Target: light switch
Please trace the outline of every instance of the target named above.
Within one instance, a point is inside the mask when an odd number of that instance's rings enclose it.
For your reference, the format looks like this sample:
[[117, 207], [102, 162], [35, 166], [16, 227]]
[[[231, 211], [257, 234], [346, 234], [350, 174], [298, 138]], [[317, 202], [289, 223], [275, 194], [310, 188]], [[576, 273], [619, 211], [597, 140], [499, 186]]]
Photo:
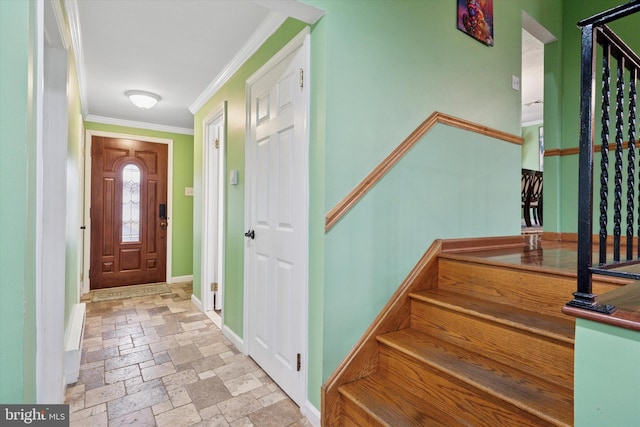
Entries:
[[229, 181], [230, 185], [237, 185], [238, 183], [238, 170], [231, 170], [230, 173]]
[[515, 91], [520, 91], [520, 79], [518, 76], [512, 75], [512, 89], [517, 90]]
[[194, 196], [193, 187], [185, 187], [185, 196]]

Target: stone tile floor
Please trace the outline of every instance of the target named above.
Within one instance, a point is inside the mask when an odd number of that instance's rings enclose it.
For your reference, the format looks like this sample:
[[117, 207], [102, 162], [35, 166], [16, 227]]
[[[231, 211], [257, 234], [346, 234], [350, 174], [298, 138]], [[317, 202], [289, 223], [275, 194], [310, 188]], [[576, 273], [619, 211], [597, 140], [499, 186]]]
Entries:
[[170, 285], [173, 293], [93, 303], [87, 298], [87, 313], [79, 380], [67, 388], [65, 400], [70, 406], [71, 426], [109, 427], [126, 426], [157, 426], [161, 427], [202, 426], [230, 427], [249, 426], [288, 426], [311, 427], [311, 423], [300, 413], [299, 409], [257, 365], [252, 359], [240, 353], [222, 334], [218, 327], [191, 303], [191, 283]]

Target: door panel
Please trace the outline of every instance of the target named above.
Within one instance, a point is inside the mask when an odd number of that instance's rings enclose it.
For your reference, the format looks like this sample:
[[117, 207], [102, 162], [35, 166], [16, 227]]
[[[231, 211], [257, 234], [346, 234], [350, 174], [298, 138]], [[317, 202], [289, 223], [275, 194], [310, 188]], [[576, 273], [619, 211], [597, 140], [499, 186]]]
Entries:
[[167, 203], [167, 169], [168, 150], [167, 145], [126, 139], [92, 136], [91, 219], [91, 254], [90, 281], [92, 289], [166, 281], [166, 219], [159, 218], [159, 205]]
[[299, 402], [303, 392], [304, 377], [297, 367], [298, 354], [304, 354], [305, 321], [300, 307], [305, 304], [306, 284], [307, 176], [306, 157], [307, 143], [304, 117], [306, 112], [304, 89], [298, 84], [304, 56], [302, 48], [288, 56], [252, 84], [250, 89], [251, 109], [251, 131], [248, 148], [251, 165], [248, 176], [249, 227], [255, 231], [255, 238], [247, 241], [248, 258], [247, 275], [249, 299], [248, 316], [249, 353], [286, 393]]

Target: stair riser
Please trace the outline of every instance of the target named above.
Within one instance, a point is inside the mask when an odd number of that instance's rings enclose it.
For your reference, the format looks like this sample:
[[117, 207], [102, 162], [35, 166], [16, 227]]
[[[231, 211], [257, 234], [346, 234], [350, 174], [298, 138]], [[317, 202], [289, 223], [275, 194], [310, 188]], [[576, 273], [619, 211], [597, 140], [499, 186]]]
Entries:
[[[439, 264], [439, 271], [438, 288], [450, 291], [469, 295], [504, 304], [509, 304], [520, 307], [526, 310], [535, 311], [558, 317], [566, 317], [561, 312], [562, 306], [572, 298], [572, 293], [576, 291], [576, 278], [566, 277], [503, 267], [499, 267], [441, 258]], [[599, 293], [609, 290], [618, 289], [616, 285], [594, 284], [594, 292]]]
[[377, 427], [393, 427], [379, 421], [368, 413], [365, 409], [361, 407], [358, 403], [353, 401], [346, 396], [342, 396], [342, 420], [341, 427], [360, 427], [364, 426]]
[[501, 400], [460, 380], [420, 362], [393, 349], [383, 345], [380, 350], [380, 361], [379, 368], [381, 373], [416, 397], [429, 402], [444, 412], [451, 414], [453, 418], [460, 416], [468, 425], [479, 426], [502, 426], [506, 427], [519, 426], [538, 426], [551, 425], [540, 419], [534, 415]]
[[532, 374], [563, 386], [573, 383], [573, 362], [574, 357], [573, 346], [563, 342], [559, 342], [546, 337], [519, 330], [483, 319], [453, 311], [424, 302], [414, 300], [412, 304], [411, 323], [413, 328], [442, 340], [470, 350], [509, 366], [518, 367]]

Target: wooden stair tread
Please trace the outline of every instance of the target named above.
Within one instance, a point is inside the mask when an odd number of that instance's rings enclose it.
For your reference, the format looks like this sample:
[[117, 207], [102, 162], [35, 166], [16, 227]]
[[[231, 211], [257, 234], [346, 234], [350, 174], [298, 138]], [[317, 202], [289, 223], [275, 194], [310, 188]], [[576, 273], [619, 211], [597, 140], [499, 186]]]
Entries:
[[415, 401], [415, 396], [396, 386], [388, 379], [378, 375], [374, 375], [344, 385], [339, 388], [340, 393], [345, 397], [358, 404], [360, 408], [382, 425], [393, 427], [408, 426], [443, 425], [458, 425], [449, 413], [447, 414], [436, 407], [423, 400], [418, 402]]
[[[447, 259], [451, 260], [484, 265], [515, 270], [527, 271], [535, 273], [547, 274], [577, 280], [577, 273], [574, 267], [570, 270], [565, 269], [554, 266], [548, 266], [525, 263], [516, 264], [512, 262], [478, 256], [472, 251], [463, 251], [459, 252], [454, 252], [442, 253], [438, 256], [443, 259]], [[599, 275], [594, 278], [594, 282], [599, 282], [605, 284], [616, 286], [625, 286], [633, 281], [628, 279], [610, 276]]]
[[422, 363], [513, 405], [552, 424], [559, 425], [571, 425], [573, 410], [573, 393], [570, 385], [566, 388], [513, 368], [457, 346], [445, 342], [412, 329], [405, 329], [378, 336], [378, 341]]
[[573, 345], [575, 332], [575, 319], [568, 317], [566, 319], [526, 310], [513, 306], [441, 289], [431, 289], [418, 292], [411, 293], [410, 297], [417, 300], [488, 320], [517, 329], [540, 335]]

